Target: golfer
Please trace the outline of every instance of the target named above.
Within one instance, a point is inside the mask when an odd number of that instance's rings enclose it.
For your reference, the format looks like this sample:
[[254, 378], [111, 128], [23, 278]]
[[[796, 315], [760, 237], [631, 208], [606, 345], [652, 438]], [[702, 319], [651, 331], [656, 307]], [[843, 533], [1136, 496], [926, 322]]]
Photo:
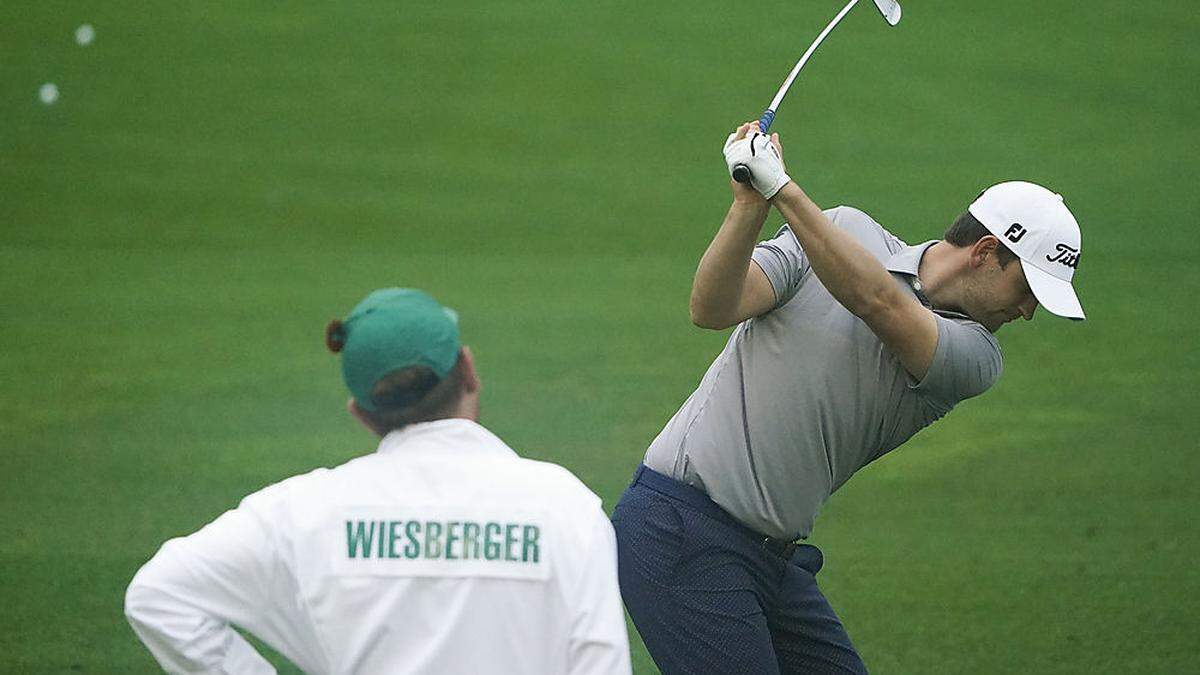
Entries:
[[232, 626], [251, 632], [308, 673], [370, 673], [629, 674], [630, 664], [626, 628], [618, 594], [614, 534], [598, 498], [569, 472], [553, 464], [523, 459], [478, 423], [480, 382], [469, 349], [460, 345], [456, 316], [421, 291], [393, 288], [373, 292], [344, 320], [330, 323], [326, 344], [341, 356], [351, 415], [383, 439], [377, 451], [332, 469], [320, 469], [264, 488], [193, 535], [169, 541], [136, 575], [127, 592], [125, 610], [131, 625], [165, 670], [174, 673], [274, 673], [274, 669]]
[[[816, 547], [796, 542], [808, 536], [821, 505], [857, 471], [949, 412], [959, 402], [988, 390], [1001, 374], [1002, 354], [993, 333], [1015, 318], [1031, 319], [1039, 303], [1055, 314], [1082, 320], [1084, 315], [1070, 283], [1081, 252], [1079, 227], [1059, 195], [1029, 182], [1007, 182], [986, 189], [939, 239], [910, 247], [860, 210], [844, 206], [822, 212], [786, 174], [777, 137], [759, 134], [757, 123], [746, 123], [729, 136], [724, 150], [728, 169], [743, 163], [751, 169], [753, 188], [733, 182], [733, 204], [697, 268], [690, 311], [696, 325], [716, 329], [737, 326], [696, 389], [652, 443], [612, 517], [617, 533], [621, 589], [628, 609], [650, 653], [664, 673], [861, 673], [867, 670], [815, 580], [823, 559]], [[754, 245], [771, 205], [788, 222], [774, 238]]]

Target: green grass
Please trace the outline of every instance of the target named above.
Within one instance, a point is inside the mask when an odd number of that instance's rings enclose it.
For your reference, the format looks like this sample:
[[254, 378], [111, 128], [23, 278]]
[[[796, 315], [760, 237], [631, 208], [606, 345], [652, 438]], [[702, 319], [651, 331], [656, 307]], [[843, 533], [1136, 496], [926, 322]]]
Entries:
[[[718, 148], [731, 125], [757, 114], [804, 46], [838, 7], [828, 1], [758, 5], [764, 20], [731, 3], [618, 3], [107, 3], [5, 3], [0, 10], [0, 312], [6, 347], [0, 354], [0, 665], [5, 672], [151, 672], [154, 664], [122, 619], [122, 589], [164, 539], [193, 530], [265, 483], [369, 451], [374, 443], [344, 415], [335, 359], [322, 350], [322, 327], [375, 286], [420, 285], [459, 310], [485, 382], [484, 422], [525, 455], [564, 463], [613, 505], [648, 442], [693, 387], [724, 338], [689, 326], [686, 303], [691, 274], [728, 201]], [[821, 582], [874, 673], [1185, 672], [1199, 670], [1200, 578], [1196, 532], [1200, 379], [1195, 169], [1200, 147], [1198, 16], [1192, 4], [1013, 0], [1001, 3], [913, 2], [895, 31], [859, 7], [820, 50], [779, 114], [791, 174], [822, 204], [856, 204], [911, 241], [933, 238], [988, 183], [1018, 177], [1047, 183], [1064, 193], [1085, 229], [1078, 285], [1090, 320], [1080, 325], [1045, 317], [1000, 333], [1008, 363], [1001, 383], [854, 480], [829, 502], [813, 536], [828, 556]], [[37, 87], [54, 80], [63, 94], [52, 108], [37, 103]], [[83, 21], [96, 25], [96, 43], [81, 49], [70, 34]], [[636, 671], [655, 672], [634, 634]]]

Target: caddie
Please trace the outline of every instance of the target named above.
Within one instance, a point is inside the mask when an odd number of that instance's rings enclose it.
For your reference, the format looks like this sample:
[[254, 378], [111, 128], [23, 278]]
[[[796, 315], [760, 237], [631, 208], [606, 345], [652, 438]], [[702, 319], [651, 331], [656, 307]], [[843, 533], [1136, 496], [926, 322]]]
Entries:
[[125, 612], [133, 628], [165, 670], [174, 673], [274, 673], [274, 669], [233, 627], [252, 633], [308, 673], [368, 674], [372, 673], [629, 674], [630, 660], [625, 623], [618, 592], [614, 533], [597, 497], [562, 466], [522, 458], [478, 422], [480, 383], [469, 348], [461, 345], [456, 315], [421, 291], [389, 287], [372, 293], [342, 321], [330, 322], [325, 341], [340, 356], [343, 378], [350, 391], [349, 412], [382, 440], [375, 452], [330, 469], [319, 469], [263, 488], [194, 534], [168, 541], [135, 575], [126, 595]]
[[[1029, 182], [1004, 182], [984, 190], [939, 239], [909, 246], [861, 210], [844, 206], [822, 211], [786, 173], [778, 137], [759, 134], [757, 123], [745, 123], [727, 138], [724, 150], [728, 170], [741, 163], [751, 168], [752, 187], [732, 182], [733, 204], [696, 269], [690, 308], [693, 321], [704, 328], [736, 327], [698, 386], [649, 447], [633, 481], [614, 511], [622, 595], [652, 657], [664, 673], [864, 673], [866, 667], [815, 580], [824, 558], [818, 548], [803, 544], [823, 503], [860, 468], [897, 447], [964, 400], [987, 391], [1001, 374], [1002, 356], [994, 333], [1010, 320], [1032, 318], [1039, 304], [1058, 316], [1085, 318], [1071, 282], [1080, 256], [1080, 228], [1059, 194]], [[772, 239], [756, 244], [757, 236], [772, 205], [787, 222]]]

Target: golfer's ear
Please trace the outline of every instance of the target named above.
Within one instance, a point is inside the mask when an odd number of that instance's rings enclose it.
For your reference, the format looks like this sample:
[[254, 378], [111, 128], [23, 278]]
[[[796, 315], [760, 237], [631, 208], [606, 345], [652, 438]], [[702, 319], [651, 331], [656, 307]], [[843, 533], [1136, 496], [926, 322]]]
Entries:
[[999, 241], [994, 235], [985, 235], [978, 240], [972, 245], [970, 253], [970, 263], [971, 267], [978, 267], [982, 265], [990, 255], [995, 254], [999, 245]]

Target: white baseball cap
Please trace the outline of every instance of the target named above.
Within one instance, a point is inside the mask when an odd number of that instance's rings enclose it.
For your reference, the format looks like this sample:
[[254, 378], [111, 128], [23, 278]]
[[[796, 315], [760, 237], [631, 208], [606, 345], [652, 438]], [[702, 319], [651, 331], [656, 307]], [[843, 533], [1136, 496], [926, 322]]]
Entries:
[[1072, 285], [1072, 279], [1080, 256], [1081, 238], [1078, 223], [1064, 203], [1061, 195], [1036, 184], [1022, 181], [1011, 181], [997, 184], [984, 191], [969, 207], [969, 212], [1019, 258], [1029, 286], [1040, 304], [1053, 314], [1073, 319], [1084, 319], [1084, 313]]

